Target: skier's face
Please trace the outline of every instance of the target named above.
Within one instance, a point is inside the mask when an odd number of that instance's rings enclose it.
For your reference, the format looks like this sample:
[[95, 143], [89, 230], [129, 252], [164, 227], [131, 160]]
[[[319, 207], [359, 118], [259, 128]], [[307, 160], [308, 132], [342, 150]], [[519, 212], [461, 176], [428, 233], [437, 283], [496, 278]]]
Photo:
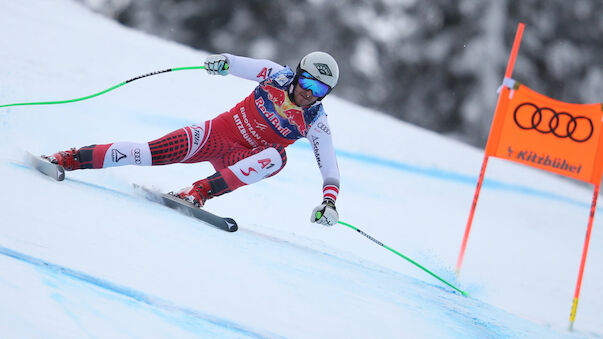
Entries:
[[296, 84], [294, 88], [294, 95], [295, 103], [302, 107], [309, 106], [315, 103], [318, 99], [317, 97], [313, 96], [312, 91], [313, 90], [307, 89], [309, 90], [305, 90], [298, 84]]

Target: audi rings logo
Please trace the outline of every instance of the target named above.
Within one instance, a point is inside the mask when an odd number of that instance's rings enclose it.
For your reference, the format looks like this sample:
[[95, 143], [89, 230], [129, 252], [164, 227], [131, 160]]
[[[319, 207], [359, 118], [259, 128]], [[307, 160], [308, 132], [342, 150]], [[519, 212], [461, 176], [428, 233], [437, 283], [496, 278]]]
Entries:
[[320, 122], [317, 124], [317, 128], [330, 135], [331, 134], [330, 130], [324, 123]]
[[558, 138], [568, 138], [576, 142], [584, 142], [591, 138], [594, 131], [594, 126], [592, 121], [588, 117], [582, 116], [575, 117], [569, 113], [565, 112], [557, 112], [551, 108], [546, 107], [541, 108], [532, 103], [524, 103], [517, 106], [514, 112], [514, 121], [519, 128], [526, 130], [535, 130], [543, 134], [551, 133]]

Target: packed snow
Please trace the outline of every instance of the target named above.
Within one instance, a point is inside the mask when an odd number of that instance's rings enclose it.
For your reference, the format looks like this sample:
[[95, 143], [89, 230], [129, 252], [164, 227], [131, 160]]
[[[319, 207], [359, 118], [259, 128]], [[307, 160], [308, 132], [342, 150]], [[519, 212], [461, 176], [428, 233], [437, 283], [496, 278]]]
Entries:
[[[178, 189], [213, 173], [210, 164], [128, 167], [68, 172], [66, 181], [56, 182], [26, 166], [23, 153], [47, 154], [73, 147], [121, 141], [149, 141], [186, 125], [206, 121], [236, 104], [253, 90], [255, 83], [230, 76], [209, 76], [204, 71], [190, 70], [151, 76], [89, 100], [66, 104], [0, 108], [0, 176], [2, 191], [0, 198], [0, 338], [239, 338], [243, 337], [332, 338], [562, 338], [603, 337], [603, 245], [603, 210], [597, 209], [574, 331], [567, 330], [592, 195], [592, 186], [492, 158], [486, 174], [462, 270], [457, 278], [454, 269], [484, 152], [337, 98], [337, 90], [324, 101], [334, 135], [342, 181], [337, 207], [341, 218], [470, 294], [467, 298], [407, 261], [344, 225], [326, 227], [308, 222], [312, 208], [322, 201], [322, 181], [308, 141], [301, 140], [287, 149], [289, 162], [279, 175], [207, 202], [207, 210], [237, 219], [240, 231], [228, 234], [141, 198], [130, 188], [133, 182], [167, 191]], [[200, 65], [209, 52], [199, 51], [124, 28], [68, 0], [46, 1], [1, 1], [0, 104], [73, 99], [103, 90], [135, 76], [167, 68]]]

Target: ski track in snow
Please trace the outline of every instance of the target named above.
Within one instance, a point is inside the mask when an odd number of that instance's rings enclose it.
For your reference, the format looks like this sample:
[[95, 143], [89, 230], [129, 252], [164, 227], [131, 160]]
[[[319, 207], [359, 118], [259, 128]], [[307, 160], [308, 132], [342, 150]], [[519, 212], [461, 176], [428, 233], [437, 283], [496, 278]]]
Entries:
[[[173, 316], [181, 320], [188, 318], [194, 319], [195, 327], [194, 332], [216, 335], [222, 337], [235, 337], [242, 336], [252, 338], [275, 338], [280, 337], [267, 332], [258, 332], [231, 321], [225, 319], [221, 319], [195, 310], [178, 306], [166, 300], [150, 295], [129, 287], [119, 285], [103, 279], [75, 270], [68, 268], [34, 257], [0, 246], [0, 254], [34, 266], [40, 269], [45, 277], [45, 282], [58, 290], [64, 289], [60, 285], [69, 285], [60, 276], [69, 278], [89, 284], [134, 300], [139, 303], [148, 305], [169, 313]], [[62, 302], [62, 297], [54, 293], [54, 299], [59, 302]], [[72, 318], [77, 319], [78, 315], [72, 314]]]
[[[60, 291], [66, 288], [70, 283], [65, 281], [64, 278], [80, 281], [136, 301], [139, 304], [135, 308], [141, 308], [141, 304], [153, 307], [164, 313], [159, 315], [163, 318], [173, 318], [175, 323], [185, 323], [178, 325], [186, 329], [193, 323], [193, 327], [188, 329], [193, 333], [223, 337], [275, 338], [282, 337], [272, 333], [250, 329], [230, 320], [220, 318], [191, 309], [177, 306], [169, 301], [145, 293], [129, 287], [124, 286], [37, 258], [0, 246], [0, 254], [31, 265], [39, 269], [43, 282], [57, 291], [52, 294], [54, 300], [61, 304], [66, 304], [65, 297]], [[422, 296], [421, 301], [431, 303], [434, 307], [439, 307], [444, 304], [451, 308], [447, 312], [449, 321], [468, 325], [459, 335], [463, 335], [468, 331], [481, 338], [494, 335], [498, 337], [508, 337], [513, 333], [494, 324], [479, 319], [473, 316], [456, 301], [450, 300], [447, 296], [440, 294], [438, 298], [426, 297], [418, 291], [413, 291]], [[327, 253], [314, 250], [254, 231], [242, 231], [252, 236], [278, 242], [282, 246], [292, 247], [304, 251], [311, 251], [320, 256], [327, 257], [331, 260], [340, 261], [344, 264], [356, 266], [356, 270], [375, 270], [374, 269], [361, 266], [357, 263], [345, 260]], [[376, 272], [388, 276], [392, 279], [410, 279], [394, 272], [385, 270]], [[414, 279], [410, 284], [420, 289], [430, 285]], [[69, 307], [65, 306], [65, 311], [78, 323], [79, 316], [70, 312]], [[392, 295], [399, 293], [409, 293], [408, 289], [403, 291], [392, 291]], [[104, 294], [103, 297], [109, 299], [115, 299], [109, 295]], [[439, 286], [430, 287], [440, 290], [446, 290]], [[448, 290], [449, 294], [457, 294], [455, 292]]]

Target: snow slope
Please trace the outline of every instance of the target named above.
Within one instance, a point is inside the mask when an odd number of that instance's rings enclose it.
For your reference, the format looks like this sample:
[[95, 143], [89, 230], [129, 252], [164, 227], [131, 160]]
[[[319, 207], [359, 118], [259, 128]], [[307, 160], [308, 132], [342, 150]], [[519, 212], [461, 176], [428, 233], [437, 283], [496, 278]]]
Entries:
[[[187, 124], [204, 121], [230, 108], [253, 89], [254, 83], [232, 77], [211, 77], [200, 71], [181, 71], [139, 80], [95, 99], [61, 105], [0, 108], [0, 211], [0, 338], [176, 338], [199, 337], [376, 338], [563, 338], [603, 336], [603, 288], [603, 226], [598, 208], [574, 332], [566, 331], [592, 193], [590, 187], [524, 167], [495, 160], [490, 161], [461, 275], [458, 281], [453, 272], [483, 152], [330, 96], [325, 101], [337, 147], [342, 180], [338, 209], [342, 220], [354, 225], [470, 293], [470, 298], [460, 295], [406, 261], [342, 225], [327, 228], [307, 222], [312, 208], [321, 201], [321, 179], [308, 143], [302, 140], [288, 148], [288, 166], [277, 176], [210, 201], [206, 208], [237, 220], [241, 230], [232, 234], [217, 230], [139, 198], [129, 187], [134, 182], [172, 191], [213, 173], [208, 164], [113, 168], [104, 170], [71, 172], [63, 183], [54, 182], [23, 165], [23, 150], [41, 154], [76, 146], [124, 140], [148, 141]], [[168, 68], [199, 65], [206, 53], [126, 29], [66, 0], [48, 1], [1, 1], [0, 97], [0, 104], [69, 99], [94, 93], [137, 75]]]

